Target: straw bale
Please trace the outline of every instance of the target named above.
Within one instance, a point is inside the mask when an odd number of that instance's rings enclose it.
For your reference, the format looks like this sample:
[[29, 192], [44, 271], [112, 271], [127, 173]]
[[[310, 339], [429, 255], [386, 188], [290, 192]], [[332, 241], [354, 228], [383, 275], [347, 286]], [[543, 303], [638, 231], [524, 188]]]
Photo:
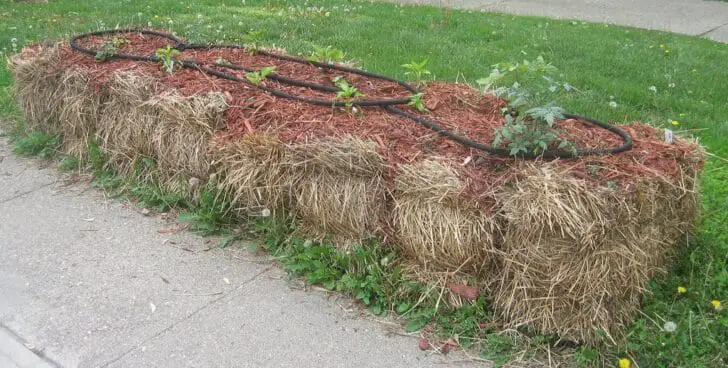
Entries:
[[372, 141], [367, 141], [352, 137], [345, 137], [338, 139], [325, 139], [302, 143], [288, 145], [289, 149], [283, 163], [287, 168], [289, 175], [296, 178], [292, 188], [295, 214], [300, 218], [302, 228], [309, 234], [345, 238], [354, 242], [374, 235], [379, 230], [386, 203], [386, 186], [384, 180], [387, 165], [377, 151], [378, 145]]
[[221, 177], [220, 188], [230, 194], [231, 201], [238, 211], [253, 212], [266, 209], [273, 211], [290, 204], [290, 187], [293, 179], [286, 173], [282, 162], [287, 148], [275, 137], [265, 134], [256, 134], [254, 135], [247, 135], [231, 142], [222, 143], [215, 153], [216, 159]]
[[152, 156], [156, 161], [158, 173], [162, 186], [174, 191], [187, 191], [190, 183], [206, 181], [210, 174], [210, 164], [212, 160], [208, 152], [209, 146], [215, 132], [225, 125], [225, 111], [227, 107], [225, 96], [221, 93], [207, 93], [185, 97], [175, 90], [170, 90], [153, 97], [142, 103], [143, 107], [156, 117], [156, 124], [152, 127], [152, 135], [146, 138], [152, 141]]
[[414, 165], [403, 165], [398, 168], [395, 180], [393, 219], [396, 233], [396, 245], [401, 251], [424, 265], [445, 271], [460, 270], [464, 272], [479, 273], [483, 267], [488, 267], [495, 250], [495, 243], [498, 227], [493, 214], [486, 208], [480, 208], [460, 195], [463, 185], [455, 169], [450, 165], [434, 160], [427, 160]]
[[20, 54], [12, 57], [9, 64], [14, 79], [13, 91], [18, 103], [21, 107], [24, 114], [26, 126], [29, 130], [40, 130], [52, 134], [63, 134], [59, 122], [59, 107], [62, 102], [61, 96], [56, 93], [62, 78], [63, 72], [58, 63], [58, 47], [44, 47], [38, 46], [31, 48], [24, 48]]
[[85, 161], [88, 154], [87, 146], [89, 137], [95, 133], [96, 123], [100, 118], [103, 110], [103, 97], [100, 92], [93, 89], [90, 84], [89, 76], [82, 71], [70, 69], [63, 74], [57, 91], [61, 101], [59, 108], [60, 129], [63, 133], [63, 148], [66, 153]]
[[112, 74], [108, 87], [108, 97], [104, 105], [104, 111], [97, 125], [97, 135], [100, 146], [107, 156], [107, 165], [114, 168], [118, 173], [128, 177], [134, 177], [141, 181], [156, 181], [153, 177], [153, 167], [143, 163], [153, 158], [155, 153], [154, 144], [151, 138], [158, 123], [158, 117], [153, 107], [145, 104], [151, 98], [156, 95], [160, 88], [158, 82], [153, 78], [138, 73], [119, 71]]
[[683, 230], [675, 226], [679, 221], [676, 192], [665, 190], [653, 180], [644, 182], [632, 196], [616, 190], [591, 186], [565, 172], [559, 172], [550, 165], [528, 165], [520, 177], [496, 194], [497, 205], [504, 220], [503, 257], [502, 279], [494, 284], [493, 302], [510, 326], [528, 326], [542, 333], [557, 333], [563, 338], [593, 344], [604, 342], [614, 343], [624, 325], [630, 322], [639, 305], [639, 301], [647, 282], [665, 267], [666, 260]]

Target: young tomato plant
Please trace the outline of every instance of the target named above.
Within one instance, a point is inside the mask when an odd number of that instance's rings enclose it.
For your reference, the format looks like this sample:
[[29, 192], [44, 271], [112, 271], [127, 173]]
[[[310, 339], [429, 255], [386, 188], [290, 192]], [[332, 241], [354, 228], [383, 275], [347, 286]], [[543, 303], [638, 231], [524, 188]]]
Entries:
[[428, 75], [431, 75], [431, 73], [426, 67], [428, 60], [424, 60], [420, 62], [413, 61], [409, 63], [401, 65], [402, 67], [406, 69], [405, 76], [413, 76], [418, 85], [424, 84], [423, 78]]
[[553, 105], [537, 107], [525, 111], [525, 112], [514, 117], [508, 114], [505, 117], [506, 121], [503, 127], [497, 130], [492, 146], [498, 147], [503, 142], [508, 142], [509, 155], [529, 154], [530, 153], [538, 155], [557, 144], [557, 149], [569, 148], [574, 149], [571, 143], [560, 136], [560, 132], [553, 127], [556, 121], [564, 118], [565, 111], [560, 107]]
[[114, 57], [118, 52], [121, 47], [129, 41], [124, 38], [118, 38], [116, 37], [112, 40], [106, 41], [102, 47], [102, 49], [96, 53], [95, 58], [98, 61], [106, 61]]
[[244, 37], [245, 42], [244, 44], [245, 50], [252, 55], [256, 54], [261, 49], [260, 42], [266, 30], [250, 30]]
[[558, 106], [551, 100], [558, 92], [571, 92], [577, 89], [567, 83], [556, 80], [559, 70], [539, 56], [535, 61], [526, 61], [514, 63], [506, 62], [493, 65], [493, 69], [488, 77], [477, 80], [483, 91], [495, 88], [495, 94], [509, 101], [508, 106], [503, 111], [506, 121], [503, 127], [497, 130], [493, 144], [495, 148], [506, 142], [511, 155], [528, 154], [540, 154], [549, 149], [570, 149], [575, 153], [575, 147], [563, 137], [563, 133], [557, 130], [554, 126], [557, 120], [564, 119], [565, 110]]
[[410, 96], [410, 100], [407, 105], [413, 107], [417, 110], [422, 113], [426, 113], [428, 111], [424, 103], [423, 99], [424, 93], [420, 92]]
[[365, 96], [356, 87], [352, 86], [342, 77], [339, 76], [334, 78], [333, 83], [341, 90], [337, 92], [336, 97], [338, 99], [342, 99], [346, 101], [346, 107], [351, 110], [353, 106], [351, 100], [356, 97], [360, 97]]
[[330, 46], [326, 47], [314, 47], [314, 51], [313, 51], [311, 56], [307, 57], [306, 60], [311, 61], [323, 63], [331, 64], [335, 62], [339, 62], [343, 60], [346, 54], [341, 50]]
[[173, 73], [175, 66], [181, 63], [173, 57], [179, 56], [181, 54], [179, 50], [175, 49], [168, 45], [164, 48], [160, 48], [156, 50], [155, 55], [162, 60], [163, 69], [168, 73]]
[[275, 71], [276, 67], [274, 66], [268, 66], [258, 71], [246, 73], [246, 77], [250, 83], [257, 86], [266, 78]]

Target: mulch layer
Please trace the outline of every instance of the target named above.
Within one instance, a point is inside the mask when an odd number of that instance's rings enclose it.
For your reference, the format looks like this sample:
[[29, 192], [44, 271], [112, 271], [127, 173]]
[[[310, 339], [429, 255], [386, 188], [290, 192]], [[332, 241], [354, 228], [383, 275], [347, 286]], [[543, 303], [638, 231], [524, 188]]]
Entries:
[[[250, 134], [273, 133], [284, 143], [297, 143], [316, 139], [350, 136], [375, 140], [379, 146], [379, 152], [393, 169], [402, 164], [413, 164], [429, 157], [439, 157], [457, 166], [464, 182], [463, 194], [477, 201], [508, 180], [514, 171], [508, 168], [521, 164], [522, 160], [488, 154], [456, 143], [409, 119], [391, 114], [379, 107], [365, 107], [353, 112], [346, 109], [313, 105], [268, 94], [254, 86], [215, 77], [197, 70], [185, 67], [168, 74], [156, 63], [117, 59], [101, 62], [87, 55], [78, 53], [65, 44], [60, 50], [60, 62], [67, 67], [83, 69], [98, 86], [103, 85], [115, 71], [132, 71], [152, 76], [162, 84], [187, 96], [208, 92], [224, 92], [229, 104], [226, 128], [216, 134], [221, 142]], [[620, 126], [635, 139], [633, 148], [621, 154], [583, 157], [574, 160], [564, 159], [555, 161], [556, 166], [568, 169], [573, 175], [596, 185], [616, 187], [626, 192], [634, 190], [637, 179], [648, 177], [674, 177], [680, 173], [678, 162], [696, 150], [694, 144], [681, 141], [673, 144], [664, 143], [662, 130], [644, 124], [634, 123]], [[472, 140], [487, 144], [492, 142], [496, 130], [505, 124], [500, 110], [507, 102], [491, 94], [482, 94], [467, 85], [432, 81], [423, 89], [424, 101], [429, 113], [422, 114], [406, 106], [399, 108], [421, 115], [447, 129]], [[221, 48], [186, 50], [178, 57], [246, 79], [244, 73], [215, 65], [219, 61], [257, 69], [273, 65], [278, 75], [299, 80], [332, 86], [334, 77], [341, 76], [365, 95], [363, 99], [407, 98], [411, 93], [396, 83], [250, 53], [242, 49]], [[616, 147], [623, 143], [615, 134], [582, 121], [568, 119], [557, 122], [556, 127], [568, 140], [581, 149], [596, 149]], [[168, 39], [135, 33], [113, 36], [97, 36], [81, 40], [81, 46], [100, 49], [115, 37], [125, 39], [118, 51], [130, 54], [152, 56], [157, 49], [172, 44]], [[268, 79], [261, 84], [295, 95], [323, 99], [334, 99], [332, 94], [303, 87], [291, 86]]]

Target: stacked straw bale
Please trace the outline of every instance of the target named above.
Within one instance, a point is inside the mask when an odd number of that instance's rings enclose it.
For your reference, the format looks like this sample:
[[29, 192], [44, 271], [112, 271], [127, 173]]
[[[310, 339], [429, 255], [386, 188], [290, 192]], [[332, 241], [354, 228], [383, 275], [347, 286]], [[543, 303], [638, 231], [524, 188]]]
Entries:
[[[647, 282], [664, 267], [666, 258], [687, 229], [686, 225], [694, 221], [695, 212], [681, 216], [667, 209], [680, 198], [675, 191], [666, 192], [653, 185], [641, 186], [634, 198], [605, 187], [594, 187], [549, 165], [529, 165], [513, 183], [504, 187], [496, 196], [504, 225], [501, 280], [494, 280], [493, 302], [510, 326], [528, 326], [542, 333], [558, 333], [562, 338], [591, 343], [614, 343], [616, 336], [637, 310]], [[694, 187], [681, 188], [686, 208], [697, 208]], [[693, 178], [685, 184], [695, 183]]]
[[346, 137], [339, 139], [325, 139], [290, 145], [284, 162], [289, 174], [295, 179], [292, 189], [294, 196], [294, 211], [301, 220], [301, 224], [305, 232], [321, 237], [330, 236], [356, 241], [374, 236], [380, 228], [380, 220], [385, 212], [386, 196], [386, 185], [384, 181], [386, 165], [384, 160], [377, 151], [378, 145], [374, 142], [352, 137]]
[[100, 118], [102, 112], [104, 97], [101, 92], [94, 89], [90, 83], [90, 77], [81, 70], [67, 70], [62, 76], [58, 90], [59, 106], [60, 111], [59, 118], [64, 141], [65, 153], [78, 158], [84, 163], [88, 159], [88, 143], [89, 137], [94, 137], [97, 122]]
[[287, 147], [275, 137], [267, 134], [245, 135], [239, 139], [228, 142], [219, 142], [218, 148], [215, 152], [217, 165], [220, 171], [220, 188], [227, 192], [231, 201], [238, 211], [243, 214], [259, 212], [263, 210], [273, 211], [290, 206], [292, 178], [286, 171], [283, 162]]
[[301, 221], [302, 231], [313, 237], [331, 236], [336, 240], [360, 240], [373, 236], [379, 229], [386, 202], [386, 187], [383, 177], [387, 166], [377, 151], [376, 143], [352, 137], [286, 144], [267, 134], [255, 134], [222, 144], [218, 154], [219, 165], [222, 169], [222, 188], [229, 192], [237, 208], [247, 212], [255, 212], [265, 209], [273, 211], [283, 208], [293, 211]]
[[211, 141], [217, 131], [225, 125], [225, 112], [228, 106], [224, 94], [214, 92], [184, 97], [176, 91], [166, 91], [151, 98], [144, 103], [144, 109], [149, 108], [156, 116], [157, 123], [152, 131], [153, 155], [157, 163], [159, 173], [170, 190], [183, 192], [193, 190], [209, 178], [212, 158], [208, 152]]
[[479, 208], [461, 197], [463, 184], [453, 166], [437, 160], [426, 160], [417, 164], [400, 166], [395, 177], [394, 205], [392, 216], [396, 231], [396, 247], [409, 257], [416, 259], [425, 267], [442, 271], [465, 272], [477, 275], [489, 267], [496, 249], [495, 241], [498, 229], [495, 217], [488, 209]]
[[142, 180], [152, 178], [144, 178], [143, 175], [150, 175], [147, 171], [142, 172], [142, 158], [152, 158], [154, 153], [152, 136], [157, 120], [152, 108], [144, 103], [156, 95], [160, 87], [155, 79], [132, 72], [114, 72], [105, 86], [108, 94], [104, 109], [97, 124], [97, 129], [100, 148], [107, 154], [107, 164], [121, 174], [128, 177], [138, 177]]
[[133, 72], [115, 72], [106, 86], [107, 96], [97, 127], [99, 144], [108, 157], [108, 164], [120, 174], [143, 181], [153, 182], [173, 192], [185, 193], [196, 188], [209, 177], [211, 159], [208, 153], [208, 147], [215, 132], [223, 126], [225, 121], [224, 115], [227, 105], [224, 94], [218, 93], [208, 93], [186, 97], [173, 90], [166, 90], [153, 78]]
[[15, 95], [24, 112], [27, 126], [30, 130], [39, 130], [63, 136], [63, 152], [85, 161], [88, 155], [87, 148], [89, 138], [94, 138], [108, 160], [107, 165], [118, 173], [141, 181], [152, 182], [174, 192], [190, 194], [209, 178], [211, 159], [208, 154], [209, 144], [215, 134], [225, 123], [226, 100], [224, 94], [212, 92], [187, 97], [174, 90], [165, 89], [156, 79], [139, 73], [124, 71], [114, 72], [107, 82], [94, 81], [83, 69], [64, 69], [58, 66], [58, 49], [52, 48], [36, 47], [25, 49], [22, 54], [13, 58], [11, 65], [14, 78]]
[[58, 97], [57, 91], [63, 76], [63, 70], [58, 67], [58, 49], [54, 47], [23, 48], [22, 53], [11, 58], [10, 67], [15, 80], [14, 87], [14, 94], [23, 112], [27, 129], [32, 131], [41, 130], [51, 134], [63, 134], [59, 118], [59, 105], [62, 101]]

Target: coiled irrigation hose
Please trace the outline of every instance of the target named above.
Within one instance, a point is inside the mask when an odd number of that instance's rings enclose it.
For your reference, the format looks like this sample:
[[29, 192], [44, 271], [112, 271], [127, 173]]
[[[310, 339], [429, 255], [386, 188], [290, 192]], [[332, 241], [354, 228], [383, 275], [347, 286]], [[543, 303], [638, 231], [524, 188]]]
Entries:
[[[194, 69], [218, 77], [252, 86], [278, 97], [304, 102], [312, 105], [341, 107], [348, 106], [366, 107], [371, 106], [378, 106], [395, 115], [405, 117], [461, 145], [496, 155], [510, 156], [509, 150], [488, 145], [460, 136], [421, 116], [410, 113], [397, 107], [410, 103], [410, 98], [390, 99], [359, 100], [346, 102], [334, 99], [329, 100], [293, 95], [280, 90], [253, 83], [237, 76], [207, 67], [195, 60], [175, 59], [184, 67]], [[629, 150], [632, 146], [632, 139], [627, 133], [615, 126], [587, 117], [571, 114], [564, 114], [565, 118], [581, 120], [620, 136], [624, 144], [615, 148], [571, 151], [555, 150], [547, 150], [538, 154], [528, 153], [517, 155], [523, 158], [574, 158], [582, 156], [615, 154]], [[173, 48], [181, 52], [194, 49], [246, 49], [241, 45], [187, 44], [174, 35], [150, 30], [128, 29], [117, 29], [78, 34], [69, 41], [72, 49], [95, 57], [99, 51], [83, 47], [78, 44], [80, 40], [90, 37], [129, 33], [136, 33], [164, 38], [174, 43]], [[310, 65], [322, 68], [360, 75], [366, 77], [395, 83], [413, 94], [420, 91], [403, 81], [357, 69], [331, 63], [322, 63], [258, 50], [258, 54], [284, 61]], [[288, 78], [271, 73], [266, 78], [288, 85], [303, 87], [335, 94], [341, 90], [337, 87], [323, 85]], [[156, 63], [162, 62], [162, 58], [153, 55], [149, 56], [128, 54], [119, 52], [109, 56], [109, 60], [113, 58]], [[248, 72], [255, 72], [255, 69], [239, 65], [229, 64], [215, 64], [219, 67]]]

